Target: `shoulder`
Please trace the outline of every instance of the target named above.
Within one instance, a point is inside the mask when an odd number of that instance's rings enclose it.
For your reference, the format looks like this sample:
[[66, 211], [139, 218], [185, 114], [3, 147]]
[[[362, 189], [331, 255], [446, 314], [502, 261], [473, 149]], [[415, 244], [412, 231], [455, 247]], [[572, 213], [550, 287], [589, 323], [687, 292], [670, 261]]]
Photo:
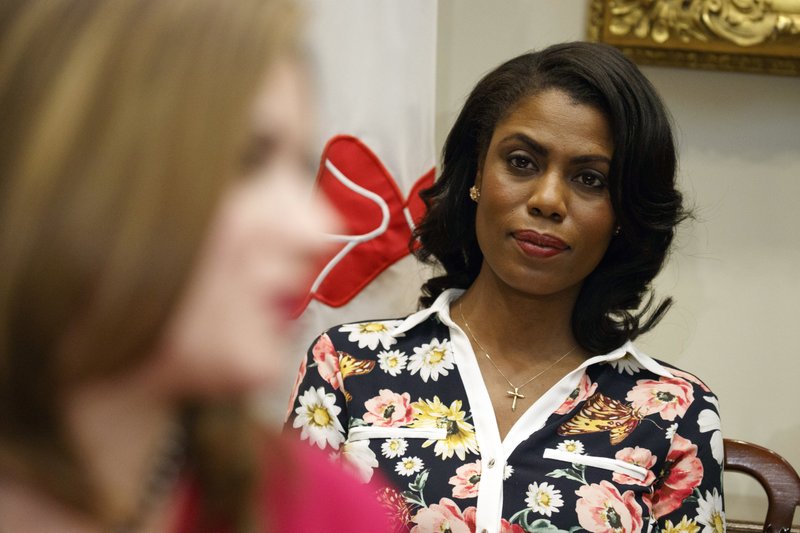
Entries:
[[268, 484], [266, 498], [271, 517], [277, 531], [316, 531], [369, 532], [390, 530], [387, 514], [375, 498], [380, 485], [377, 481], [366, 485], [361, 483], [349, 473], [330, 461], [324, 453], [315, 449], [297, 444], [285, 443], [290, 470], [279, 476], [274, 472], [266, 472], [265, 477]]

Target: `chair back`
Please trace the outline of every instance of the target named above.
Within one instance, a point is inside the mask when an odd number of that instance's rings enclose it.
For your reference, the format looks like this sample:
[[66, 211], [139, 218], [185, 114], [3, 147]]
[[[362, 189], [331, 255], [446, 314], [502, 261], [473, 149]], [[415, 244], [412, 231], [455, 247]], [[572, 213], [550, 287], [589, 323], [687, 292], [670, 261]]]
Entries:
[[789, 532], [796, 507], [800, 506], [800, 477], [791, 465], [779, 455], [771, 450], [751, 443], [738, 440], [724, 439], [725, 452], [724, 469], [730, 471], [737, 471], [754, 477], [766, 491], [768, 499], [768, 509], [766, 519], [764, 523], [764, 531], [770, 533]]

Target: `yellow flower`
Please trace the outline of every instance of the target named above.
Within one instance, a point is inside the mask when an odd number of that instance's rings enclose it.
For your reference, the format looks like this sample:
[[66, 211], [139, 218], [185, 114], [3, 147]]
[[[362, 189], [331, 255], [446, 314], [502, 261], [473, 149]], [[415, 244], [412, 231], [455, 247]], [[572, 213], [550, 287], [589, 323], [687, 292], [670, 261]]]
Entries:
[[664, 528], [662, 531], [665, 533], [699, 533], [700, 528], [694, 520], [689, 520], [685, 514], [683, 518], [679, 523], [673, 525], [671, 521], [667, 520]]
[[461, 460], [465, 459], [466, 452], [478, 454], [478, 448], [473, 425], [464, 420], [466, 415], [461, 409], [462, 402], [458, 400], [453, 401], [449, 407], [442, 403], [438, 396], [434, 396], [433, 400], [421, 400], [412, 404], [415, 418], [409, 427], [420, 428], [446, 428], [446, 438], [439, 440], [427, 440], [422, 447], [427, 447], [435, 442], [435, 455], [447, 459], [456, 454]]

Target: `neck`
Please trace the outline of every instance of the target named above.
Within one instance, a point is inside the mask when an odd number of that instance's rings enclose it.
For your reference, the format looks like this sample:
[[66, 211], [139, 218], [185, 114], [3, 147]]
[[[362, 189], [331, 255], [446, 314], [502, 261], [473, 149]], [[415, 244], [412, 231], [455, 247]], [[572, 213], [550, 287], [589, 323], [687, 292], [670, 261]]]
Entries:
[[[63, 401], [66, 424], [78, 456], [97, 497], [101, 498], [99, 516], [81, 516], [33, 488], [16, 485], [8, 479], [2, 492], [12, 496], [16, 505], [0, 506], [5, 525], [19, 524], [10, 530], [77, 530], [86, 531], [108, 529], [108, 524], [121, 524], [137, 514], [149, 482], [170, 438], [175, 434], [178, 411], [174, 404], [160, 396], [150, 385], [145, 376], [136, 374], [77, 387], [67, 394]], [[155, 502], [144, 522], [150, 526], [165, 519], [167, 514], [164, 506]]]
[[[530, 347], [536, 347], [534, 355], [544, 360], [556, 358], [577, 345], [571, 329], [571, 318], [578, 291], [554, 295], [534, 296], [517, 291], [486, 275], [480, 275], [455, 305], [461, 307], [473, 333], [492, 354], [495, 359], [522, 359], [530, 361], [532, 351]], [[582, 352], [579, 347], [574, 353]]]

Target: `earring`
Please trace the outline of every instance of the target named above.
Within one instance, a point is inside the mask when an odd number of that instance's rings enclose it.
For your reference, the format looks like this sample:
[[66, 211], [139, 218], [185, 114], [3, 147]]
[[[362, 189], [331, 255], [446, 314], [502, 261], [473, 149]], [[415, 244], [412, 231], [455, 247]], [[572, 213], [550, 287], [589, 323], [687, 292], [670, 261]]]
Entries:
[[480, 197], [480, 192], [477, 186], [473, 185], [469, 190], [469, 195], [472, 200], [477, 203]]
[[621, 233], [621, 226], [617, 226], [614, 231], [613, 235], [616, 236], [620, 235]]

